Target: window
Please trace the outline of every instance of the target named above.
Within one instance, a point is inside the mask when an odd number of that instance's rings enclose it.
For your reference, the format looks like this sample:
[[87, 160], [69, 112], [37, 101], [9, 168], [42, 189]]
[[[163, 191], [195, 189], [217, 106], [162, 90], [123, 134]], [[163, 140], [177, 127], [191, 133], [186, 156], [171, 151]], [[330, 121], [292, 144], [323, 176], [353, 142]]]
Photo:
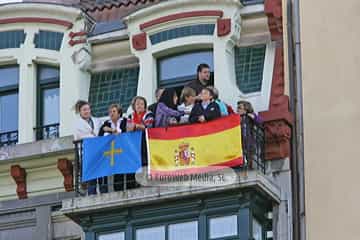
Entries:
[[99, 235], [97, 239], [100, 240], [125, 240], [125, 236], [124, 232], [114, 232], [116, 233], [100, 234]]
[[137, 91], [139, 68], [131, 68], [118, 70], [114, 70], [103, 72], [96, 73], [91, 76], [90, 90], [89, 95], [89, 101], [92, 106], [92, 112], [95, 116], [100, 117], [106, 116], [108, 111], [108, 106], [113, 103], [120, 103], [125, 111], [131, 103], [132, 98], [136, 96]]
[[53, 67], [38, 65], [38, 69], [37, 73], [38, 79], [38, 117], [37, 121], [38, 123], [38, 127], [36, 127], [36, 134], [37, 140], [43, 139], [54, 138], [59, 137], [59, 114], [60, 110], [59, 93], [59, 69]]
[[0, 146], [8, 145], [17, 143], [18, 139], [18, 92], [19, 74], [19, 70], [18, 66], [10, 66], [8, 67], [1, 67], [0, 70]]
[[233, 236], [238, 234], [238, 230], [237, 215], [230, 215], [232, 216], [228, 216], [220, 217], [210, 218], [209, 228], [210, 228], [209, 234], [210, 239], [214, 239], [226, 237]]
[[194, 222], [190, 222], [174, 224], [169, 225], [168, 234], [169, 232], [169, 240], [197, 240], [198, 238], [198, 222], [196, 221], [192, 221]]
[[183, 54], [158, 59], [158, 77], [159, 87], [163, 87], [166, 88], [171, 87], [175, 87], [179, 93], [185, 84], [197, 78], [197, 66], [202, 63], [207, 63], [210, 67], [212, 72], [214, 68], [213, 57], [213, 52], [208, 50], [209, 51], [203, 51], [191, 52]]
[[235, 48], [235, 67], [237, 84], [242, 93], [247, 94], [261, 91], [262, 84], [266, 49], [266, 45], [258, 45], [256, 46]]
[[254, 218], [253, 219], [253, 224], [252, 222], [253, 226], [252, 225], [253, 233], [253, 239], [256, 240], [263, 240], [263, 233], [261, 224]]
[[164, 41], [170, 40], [182, 37], [190, 36], [203, 35], [213, 35], [215, 27], [215, 25], [213, 24], [198, 24], [200, 25], [188, 26], [180, 27], [160, 32], [150, 36], [151, 43], [155, 45]]
[[59, 51], [61, 47], [63, 37], [63, 33], [58, 32], [46, 31], [39, 31], [39, 33], [35, 34], [34, 40], [35, 46], [35, 48], [40, 48], [44, 49], [55, 50]]
[[136, 230], [136, 240], [165, 240], [165, 226], [161, 226], [157, 227], [145, 228]]
[[19, 48], [21, 44], [23, 44], [25, 40], [26, 35], [24, 31], [25, 30], [16, 30], [12, 31], [6, 31], [0, 32], [0, 49], [13, 48]]

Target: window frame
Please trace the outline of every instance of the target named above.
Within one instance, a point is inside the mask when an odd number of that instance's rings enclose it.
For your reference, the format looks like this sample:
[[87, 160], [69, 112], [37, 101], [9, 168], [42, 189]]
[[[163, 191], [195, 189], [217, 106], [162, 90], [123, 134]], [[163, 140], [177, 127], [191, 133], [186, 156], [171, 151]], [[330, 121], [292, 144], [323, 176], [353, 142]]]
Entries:
[[[43, 117], [44, 109], [43, 99], [45, 90], [54, 89], [59, 89], [59, 97], [60, 95], [60, 67], [43, 64], [38, 64], [36, 67], [36, 84], [37, 88], [36, 95], [36, 125], [34, 129], [35, 130], [35, 134], [36, 140], [42, 140], [45, 138], [40, 130], [47, 126], [58, 125], [59, 127], [60, 123], [60, 118], [58, 123], [56, 123], [48, 125], [44, 125], [44, 121]], [[40, 75], [40, 71], [41, 67], [50, 68], [54, 68], [58, 69], [59, 73], [59, 77], [57, 78], [53, 78], [47, 79], [46, 83], [41, 83]], [[48, 81], [51, 79], [55, 79], [58, 81]]]

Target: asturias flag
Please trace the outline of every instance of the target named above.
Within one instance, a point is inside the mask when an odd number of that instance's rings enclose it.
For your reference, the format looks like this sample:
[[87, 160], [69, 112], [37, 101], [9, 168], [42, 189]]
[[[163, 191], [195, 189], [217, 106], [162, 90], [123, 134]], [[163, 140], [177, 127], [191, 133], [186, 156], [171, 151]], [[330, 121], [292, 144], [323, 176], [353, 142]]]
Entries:
[[83, 140], [82, 173], [82, 180], [83, 182], [105, 176], [109, 176], [114, 174], [135, 173], [141, 169], [141, 144], [142, 134], [141, 130], [136, 132], [122, 133], [118, 135], [111, 135], [103, 137], [89, 138]]
[[148, 150], [150, 165], [150, 174], [168, 175], [206, 172], [211, 169], [238, 166], [243, 165], [241, 137], [240, 117], [237, 115], [230, 115], [210, 122], [166, 128], [153, 128], [147, 130]]

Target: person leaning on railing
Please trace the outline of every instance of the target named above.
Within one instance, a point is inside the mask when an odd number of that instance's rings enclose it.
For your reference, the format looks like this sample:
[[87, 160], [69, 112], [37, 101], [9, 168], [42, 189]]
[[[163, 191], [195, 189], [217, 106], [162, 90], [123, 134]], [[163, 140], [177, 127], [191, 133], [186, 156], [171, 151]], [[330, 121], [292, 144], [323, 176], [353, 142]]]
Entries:
[[[141, 96], [137, 96], [132, 99], [132, 103], [131, 104], [133, 112], [129, 115], [127, 123], [127, 131], [136, 131], [140, 130], [143, 131], [147, 128], [152, 128], [154, 125], [154, 115], [151, 111], [147, 111], [147, 102], [145, 98]], [[142, 154], [142, 166], [147, 166], [147, 159], [146, 138], [144, 133], [142, 136], [142, 144], [141, 148]]]
[[[114, 135], [120, 134], [127, 131], [126, 130], [127, 119], [122, 117], [123, 113], [121, 106], [118, 104], [113, 104], [111, 105], [110, 105], [108, 110], [110, 119], [105, 121], [101, 127], [100, 126], [99, 136], [106, 136], [112, 134], [116, 134]], [[108, 191], [108, 179], [107, 177], [98, 178], [98, 180], [100, 193], [107, 193]], [[123, 186], [122, 180], [124, 175], [120, 174], [115, 174], [114, 177], [114, 190], [117, 191], [121, 190]]]
[[[99, 130], [101, 123], [101, 121], [97, 118], [93, 117], [91, 114], [91, 108], [90, 104], [86, 101], [82, 100], [79, 100], [75, 105], [75, 111], [79, 114], [79, 118], [76, 120], [74, 130], [74, 140], [77, 141], [81, 140], [85, 138], [90, 138], [98, 136]], [[97, 181], [96, 179], [88, 182], [88, 193], [89, 195], [94, 194], [96, 194], [96, 187]], [[75, 144], [79, 144], [81, 143], [77, 143]]]
[[262, 121], [261, 119], [254, 111], [252, 106], [250, 102], [246, 101], [238, 101], [237, 104], [237, 111], [241, 118], [241, 127], [242, 143], [242, 147], [245, 154], [245, 162], [249, 168], [253, 168], [253, 163], [256, 153], [256, 137], [254, 131], [253, 132], [255, 125], [260, 125]]

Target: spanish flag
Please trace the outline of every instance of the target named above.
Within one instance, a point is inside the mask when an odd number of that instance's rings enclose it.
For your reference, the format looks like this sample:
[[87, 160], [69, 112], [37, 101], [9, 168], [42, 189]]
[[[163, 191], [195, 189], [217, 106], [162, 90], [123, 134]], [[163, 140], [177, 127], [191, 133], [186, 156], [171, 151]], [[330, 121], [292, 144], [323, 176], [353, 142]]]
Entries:
[[243, 165], [241, 137], [240, 117], [236, 114], [232, 115], [208, 122], [189, 125], [185, 125], [166, 128], [155, 128], [147, 129], [148, 154], [150, 169], [150, 174], [165, 175], [192, 174], [196, 174], [219, 169], [226, 167], [233, 167]]

